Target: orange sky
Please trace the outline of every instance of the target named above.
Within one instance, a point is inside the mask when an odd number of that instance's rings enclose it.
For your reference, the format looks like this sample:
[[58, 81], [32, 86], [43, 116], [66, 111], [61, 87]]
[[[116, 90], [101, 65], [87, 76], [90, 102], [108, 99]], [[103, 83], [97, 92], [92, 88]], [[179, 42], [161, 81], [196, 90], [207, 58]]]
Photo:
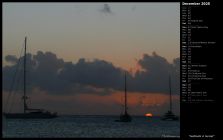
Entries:
[[[32, 107], [38, 107], [47, 109], [58, 112], [59, 114], [86, 115], [92, 114], [97, 115], [101, 115], [105, 114], [110, 115], [116, 115], [120, 114], [123, 108], [124, 96], [124, 92], [116, 92], [109, 95], [104, 95], [104, 96], [92, 94], [87, 94], [65, 95], [50, 95], [43, 91], [37, 89], [30, 95], [32, 102]], [[152, 113], [155, 115], [160, 115], [167, 111], [169, 107], [169, 95], [164, 95], [160, 93], [132, 93], [134, 92], [128, 94], [128, 104], [129, 112], [133, 115], [143, 115], [148, 112]], [[22, 102], [20, 97], [17, 94], [15, 97], [15, 103], [13, 108], [14, 112], [22, 109]], [[174, 112], [179, 113], [179, 95], [176, 95], [172, 97], [174, 103]], [[4, 106], [5, 104], [6, 97], [4, 92], [3, 98]]]
[[[144, 53], [151, 55], [154, 51], [159, 55], [165, 58], [170, 62], [175, 58], [179, 57], [180, 53], [180, 3], [108, 3], [111, 9], [114, 14], [110, 15], [105, 15], [99, 11], [105, 3], [51, 3], [3, 3], [3, 20], [2, 24], [3, 48], [3, 67], [5, 63], [4, 57], [9, 54], [19, 56], [23, 44], [25, 36], [28, 36], [27, 45], [27, 52], [34, 55], [39, 51], [49, 51], [55, 54], [66, 62], [71, 61], [75, 63], [81, 58], [85, 58], [86, 60], [99, 59], [105, 60], [113, 63], [116, 67], [120, 67], [133, 73], [141, 68], [137, 64], [137, 60], [141, 59]], [[33, 106], [44, 108], [64, 114], [120, 114], [123, 92], [117, 92], [107, 95], [97, 95], [90, 93], [83, 94], [71, 93], [67, 95], [50, 95], [46, 92], [35, 89], [32, 93], [31, 97]], [[158, 93], [129, 93], [129, 113], [143, 115], [148, 111], [157, 114], [163, 114], [168, 108], [168, 96]], [[15, 109], [18, 111], [21, 103], [20, 97], [15, 96]], [[176, 109], [179, 113], [179, 104], [176, 103]], [[179, 96], [173, 96], [173, 98], [179, 101]], [[131, 10], [133, 5], [137, 8], [133, 11]], [[4, 103], [6, 98], [3, 93]]]
[[[93, 59], [97, 58], [112, 62], [115, 66], [122, 67], [128, 70], [134, 67], [136, 62], [135, 59], [140, 59], [144, 53], [150, 54], [154, 51], [166, 58], [170, 63], [175, 58], [179, 57], [180, 47], [180, 17], [179, 13], [180, 7], [179, 3], [108, 3], [114, 13], [113, 15], [104, 15], [98, 11], [105, 3], [51, 3], [3, 3], [3, 50], [3, 57], [10, 54], [19, 56], [19, 54], [26, 35], [28, 37], [27, 44], [27, 51], [35, 55], [39, 50], [44, 52], [49, 51], [54, 53], [65, 61], [77, 62], [80, 58]], [[131, 11], [133, 4], [137, 10]], [[5, 63], [4, 58], [3, 60], [3, 66]]]

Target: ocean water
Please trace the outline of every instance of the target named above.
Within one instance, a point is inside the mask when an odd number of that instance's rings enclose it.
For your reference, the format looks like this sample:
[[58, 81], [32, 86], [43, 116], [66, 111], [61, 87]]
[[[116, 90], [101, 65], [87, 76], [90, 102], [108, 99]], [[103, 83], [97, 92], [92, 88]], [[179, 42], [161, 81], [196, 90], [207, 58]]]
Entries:
[[131, 122], [126, 123], [124, 122], [114, 122], [120, 117], [116, 116], [62, 116], [57, 118], [51, 119], [6, 119], [3, 128], [3, 137], [24, 138], [24, 137], [33, 138], [136, 138], [169, 137], [179, 137], [180, 133], [180, 121], [163, 121], [158, 117], [154, 117], [149, 119], [145, 117], [133, 117]]

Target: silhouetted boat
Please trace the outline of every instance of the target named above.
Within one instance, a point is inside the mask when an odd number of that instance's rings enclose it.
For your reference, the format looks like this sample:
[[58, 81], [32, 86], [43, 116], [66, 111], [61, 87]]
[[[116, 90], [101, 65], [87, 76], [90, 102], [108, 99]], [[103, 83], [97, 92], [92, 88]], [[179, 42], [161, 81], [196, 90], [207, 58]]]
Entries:
[[57, 117], [57, 113], [52, 113], [48, 111], [41, 109], [33, 109], [28, 107], [27, 105], [27, 101], [28, 97], [26, 95], [26, 45], [27, 37], [25, 37], [25, 41], [24, 56], [24, 70], [23, 68], [24, 75], [23, 80], [24, 78], [24, 83], [23, 87], [24, 93], [23, 98], [22, 96], [24, 109], [23, 113], [4, 113], [2, 114], [6, 117], [4, 118], [13, 119], [42, 119], [53, 118]]
[[169, 98], [170, 102], [170, 106], [168, 107], [170, 107], [168, 112], [164, 114], [164, 116], [160, 119], [165, 120], [178, 120], [179, 118], [175, 115], [174, 114], [172, 111], [172, 96], [171, 91], [172, 93], [171, 88], [171, 79], [169, 75], [169, 88], [170, 92], [169, 90], [170, 96]]
[[131, 117], [127, 112], [127, 94], [126, 81], [126, 72], [125, 75], [125, 99], [124, 110], [124, 114], [122, 114], [120, 115], [120, 119], [118, 120], [114, 120], [117, 122], [131, 122], [132, 118]]

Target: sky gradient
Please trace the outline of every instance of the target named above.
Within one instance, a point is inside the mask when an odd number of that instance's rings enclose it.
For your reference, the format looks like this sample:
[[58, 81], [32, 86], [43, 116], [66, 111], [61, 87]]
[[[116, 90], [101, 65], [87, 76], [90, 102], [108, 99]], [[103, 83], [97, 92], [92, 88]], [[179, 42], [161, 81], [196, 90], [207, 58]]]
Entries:
[[[3, 3], [3, 68], [7, 63], [4, 58], [9, 55], [14, 55], [18, 58], [24, 41], [24, 37], [28, 36], [27, 47], [27, 51], [35, 56], [36, 61], [44, 65], [39, 70], [49, 69], [39, 57], [45, 57], [47, 62], [61, 63], [59, 67], [69, 69], [67, 62], [72, 62], [72, 68], [84, 68], [77, 65], [81, 62], [90, 68], [103, 65], [110, 68], [119, 74], [119, 69], [133, 72], [140, 71], [136, 77], [133, 76], [130, 82], [141, 85], [138, 81], [144, 81], [154, 85], [159, 85], [161, 90], [146, 88], [141, 86], [131, 89], [129, 102], [131, 114], [141, 115], [149, 111], [158, 115], [163, 114], [168, 107], [168, 94], [164, 94], [166, 89], [165, 88], [166, 83], [159, 82], [148, 81], [142, 78], [148, 73], [143, 73], [143, 69], [154, 71], [151, 67], [169, 70], [172, 66], [174, 58], [179, 58], [180, 54], [180, 3], [107, 3], [107, 6], [103, 3]], [[109, 94], [105, 95], [100, 95], [88, 93], [80, 94], [76, 93], [67, 95], [51, 93], [53, 89], [44, 88], [37, 84], [39, 87], [33, 87], [30, 91], [34, 105], [41, 106], [66, 114], [116, 114], [120, 112], [121, 97], [124, 93], [112, 84], [107, 86], [113, 90], [111, 92], [109, 88]], [[93, 82], [87, 83], [82, 81], [83, 87], [80, 88], [86, 88], [87, 84], [94, 84], [99, 87], [93, 87], [94, 92], [107, 90], [107, 87], [92, 80]], [[174, 107], [179, 115], [179, 93], [174, 93]], [[158, 69], [154, 76], [165, 73]], [[157, 61], [162, 62], [158, 65], [152, 63]], [[38, 73], [44, 78], [40, 71], [32, 71]], [[74, 83], [71, 84], [76, 88], [75, 91], [79, 91]], [[7, 90], [3, 90], [4, 95], [8, 94]], [[173, 82], [173, 88], [179, 84]], [[81, 74], [76, 71], [72, 74]], [[92, 112], [87, 112], [84, 110], [92, 110]], [[106, 61], [95, 61], [95, 59]], [[8, 72], [6, 68], [2, 71]], [[75, 106], [82, 106], [79, 108], [75, 108]], [[108, 63], [112, 63], [111, 67]], [[18, 106], [16, 110], [20, 110]], [[79, 61], [84, 59], [86, 61]]]
[[135, 59], [139, 59], [144, 53], [151, 53], [151, 51], [157, 52], [171, 62], [174, 58], [179, 57], [180, 34], [179, 30], [180, 20], [179, 3], [108, 3], [112, 13], [101, 12], [105, 3], [3, 3], [3, 55], [11, 54], [18, 55], [22, 45], [25, 36], [28, 36], [28, 52], [36, 53], [38, 50], [45, 51], [50, 51], [56, 53], [58, 57], [62, 58], [67, 61], [76, 62], [78, 59], [83, 57], [91, 60], [97, 58], [107, 60], [112, 62], [116, 65], [129, 69], [135, 66]]

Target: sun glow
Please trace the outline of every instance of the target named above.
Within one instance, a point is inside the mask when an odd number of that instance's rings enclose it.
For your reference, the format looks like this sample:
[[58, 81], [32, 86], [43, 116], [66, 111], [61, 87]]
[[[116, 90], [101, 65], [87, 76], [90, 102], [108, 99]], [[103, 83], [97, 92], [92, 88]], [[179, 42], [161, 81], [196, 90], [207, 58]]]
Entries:
[[152, 117], [153, 116], [152, 113], [148, 113], [144, 115], [147, 117]]

